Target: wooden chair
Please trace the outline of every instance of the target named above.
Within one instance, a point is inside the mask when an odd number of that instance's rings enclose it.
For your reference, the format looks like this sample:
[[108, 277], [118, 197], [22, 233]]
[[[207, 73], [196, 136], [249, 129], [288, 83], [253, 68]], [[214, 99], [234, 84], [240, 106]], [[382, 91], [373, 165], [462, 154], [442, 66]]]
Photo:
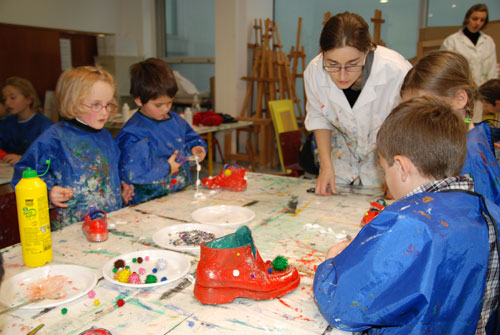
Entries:
[[[283, 148], [280, 144], [280, 134], [286, 132], [297, 131], [299, 130], [296, 118], [295, 113], [293, 102], [292, 100], [276, 100], [272, 101], [269, 101], [269, 108], [274, 127], [276, 137], [276, 141], [278, 148], [278, 153], [281, 165], [283, 172], [287, 173], [291, 172], [286, 168], [283, 158]], [[300, 130], [299, 132], [301, 139], [302, 137]]]
[[285, 175], [289, 176], [298, 177], [304, 174], [304, 170], [299, 164], [299, 153], [302, 146], [303, 141], [302, 136], [302, 132], [298, 130], [292, 130], [294, 131], [283, 132], [279, 134], [279, 146], [278, 146], [281, 150], [283, 162], [284, 167], [286, 171], [290, 171]]
[[0, 248], [4, 248], [20, 242], [20, 239], [18, 221], [17, 210], [15, 193], [12, 192], [10, 193], [0, 195], [0, 224], [1, 230], [0, 237]]

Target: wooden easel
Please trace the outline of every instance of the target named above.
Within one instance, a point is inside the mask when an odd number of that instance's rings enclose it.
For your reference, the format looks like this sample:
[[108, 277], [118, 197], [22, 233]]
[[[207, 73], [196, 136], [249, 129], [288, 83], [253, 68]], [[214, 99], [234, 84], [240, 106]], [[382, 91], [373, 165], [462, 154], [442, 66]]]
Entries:
[[[296, 103], [299, 114], [297, 118], [302, 124], [302, 129], [304, 124], [304, 115], [300, 106], [300, 102], [297, 96], [296, 91], [296, 78], [303, 78], [303, 74], [306, 68], [305, 59], [306, 58], [304, 46], [300, 46], [301, 28], [303, 18], [299, 17], [298, 22], [298, 28], [297, 32], [296, 45], [291, 47], [289, 57], [292, 61], [292, 68], [291, 72], [292, 76], [292, 84], [296, 99], [294, 102]], [[305, 112], [305, 108], [307, 99], [305, 92], [305, 85], [303, 85], [304, 107]], [[301, 60], [302, 68], [302, 73], [297, 73], [299, 59]]]
[[[237, 120], [249, 120], [255, 124], [252, 128], [244, 129], [253, 140], [249, 139], [246, 147], [258, 157], [258, 163], [263, 166], [276, 163], [275, 147], [272, 121], [268, 109], [268, 101], [283, 99], [290, 99], [297, 104], [300, 117], [304, 117], [295, 90], [294, 79], [290, 71], [290, 60], [283, 50], [280, 38], [278, 24], [267, 18], [263, 23], [260, 18], [254, 25], [255, 44], [248, 44], [252, 54], [251, 76], [241, 78], [248, 83], [241, 113]], [[249, 161], [250, 157], [246, 154], [237, 152], [234, 154], [230, 153], [230, 149], [226, 147], [225, 154], [229, 159]], [[230, 133], [225, 139], [225, 143], [231, 143]]]
[[370, 19], [372, 20], [370, 21], [374, 23], [374, 31], [373, 40], [376, 45], [386, 46], [386, 43], [380, 38], [381, 36], [381, 25], [386, 22], [385, 21], [382, 17], [382, 11], [377, 9], [375, 11], [374, 17]]
[[331, 16], [331, 12], [329, 11], [328, 11], [324, 14], [324, 18], [322, 24], [324, 26], [328, 20], [329, 20]]

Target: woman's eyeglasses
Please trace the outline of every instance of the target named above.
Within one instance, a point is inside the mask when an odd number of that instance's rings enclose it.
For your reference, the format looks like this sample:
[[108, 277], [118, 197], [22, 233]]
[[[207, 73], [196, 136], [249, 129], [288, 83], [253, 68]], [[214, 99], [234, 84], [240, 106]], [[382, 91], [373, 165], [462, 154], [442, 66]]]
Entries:
[[341, 66], [329, 66], [323, 65], [323, 69], [327, 72], [332, 73], [337, 73], [341, 71], [343, 69], [347, 72], [360, 72], [364, 67], [364, 65]]

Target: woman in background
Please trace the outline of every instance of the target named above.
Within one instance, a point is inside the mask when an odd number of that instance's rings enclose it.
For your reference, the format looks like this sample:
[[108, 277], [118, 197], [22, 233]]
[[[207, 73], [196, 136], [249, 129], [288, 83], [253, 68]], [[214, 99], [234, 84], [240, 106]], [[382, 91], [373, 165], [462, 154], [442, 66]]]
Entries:
[[484, 34], [481, 30], [487, 26], [488, 22], [488, 7], [484, 4], [476, 4], [471, 7], [465, 15], [462, 29], [446, 38], [442, 44], [441, 49], [455, 51], [463, 55], [468, 61], [472, 74], [474, 80], [478, 86], [490, 79], [497, 78], [498, 74], [497, 65], [496, 47], [492, 38], [488, 35]]

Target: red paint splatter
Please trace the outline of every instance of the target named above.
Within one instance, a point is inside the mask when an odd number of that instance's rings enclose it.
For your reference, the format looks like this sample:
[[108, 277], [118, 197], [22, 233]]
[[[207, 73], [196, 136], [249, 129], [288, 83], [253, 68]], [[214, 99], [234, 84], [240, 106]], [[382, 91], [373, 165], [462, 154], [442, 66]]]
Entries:
[[171, 182], [171, 184], [176, 185], [177, 183], [177, 179], [172, 179]]
[[483, 153], [484, 152], [480, 152], [481, 157], [485, 165], [487, 165], [487, 161]]

